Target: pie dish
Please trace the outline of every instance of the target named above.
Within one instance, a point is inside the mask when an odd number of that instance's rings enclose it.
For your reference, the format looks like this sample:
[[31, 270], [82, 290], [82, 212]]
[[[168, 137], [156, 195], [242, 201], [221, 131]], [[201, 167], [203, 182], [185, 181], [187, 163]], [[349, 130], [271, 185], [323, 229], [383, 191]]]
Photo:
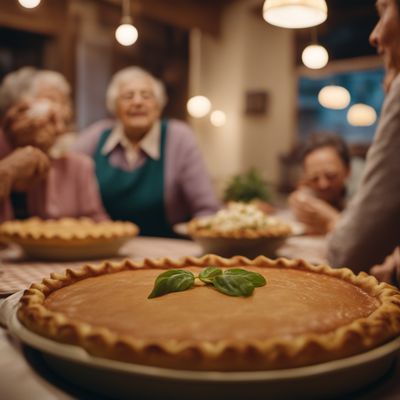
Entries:
[[[400, 293], [392, 286], [377, 282], [375, 278], [363, 273], [356, 276], [349, 269], [332, 269], [326, 266], [313, 266], [303, 261], [282, 259], [272, 260], [262, 257], [251, 260], [241, 256], [225, 259], [211, 254], [200, 258], [188, 257], [180, 260], [164, 259], [148, 259], [138, 262], [127, 260], [117, 263], [106, 262], [99, 266], [86, 265], [77, 271], [67, 270], [64, 275], [56, 274], [38, 284], [33, 284], [23, 295], [17, 317], [27, 329], [55, 341], [79, 346], [94, 356], [137, 364], [188, 370], [221, 371], [262, 371], [306, 366], [344, 358], [373, 349], [397, 337], [400, 332]], [[197, 286], [187, 291], [172, 293], [156, 298], [148, 299], [156, 277], [167, 269], [184, 269], [197, 273], [209, 265], [225, 268], [237, 267], [260, 273], [267, 279], [267, 285], [257, 288], [251, 297], [232, 297], [224, 295], [209, 287]]]
[[188, 224], [188, 232], [192, 238], [202, 246], [205, 253], [212, 253], [227, 257], [238, 255], [243, 255], [249, 257], [255, 257], [259, 255], [265, 255], [270, 257], [274, 257], [277, 249], [292, 232], [291, 226], [278, 218], [268, 215], [263, 212], [255, 205], [235, 202], [230, 202], [228, 206], [211, 216], [192, 219]]
[[139, 230], [135, 224], [129, 222], [111, 221], [105, 221], [97, 222], [88, 218], [68, 218], [43, 220], [36, 217], [28, 219], [8, 221], [0, 225], [0, 236], [3, 240], [15, 243], [22, 247], [27, 256], [42, 259], [72, 260], [108, 257], [116, 254], [121, 245], [138, 234]]

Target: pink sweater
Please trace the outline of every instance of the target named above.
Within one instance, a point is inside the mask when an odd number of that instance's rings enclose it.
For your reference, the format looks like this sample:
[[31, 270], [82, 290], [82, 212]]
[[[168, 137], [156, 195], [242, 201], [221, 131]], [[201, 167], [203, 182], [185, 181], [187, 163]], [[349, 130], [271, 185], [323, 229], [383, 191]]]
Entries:
[[[94, 170], [94, 166], [92, 160], [87, 156], [80, 154], [71, 153], [61, 158], [52, 160], [51, 168], [46, 178], [32, 186], [27, 193], [27, 203], [29, 214], [33, 216], [37, 216], [45, 219], [67, 217], [89, 217], [95, 220], [102, 220], [109, 219], [102, 205]], [[13, 219], [13, 212], [11, 203], [9, 198], [4, 199], [0, 199], [0, 221]], [[4, 157], [12, 150], [0, 132], [0, 158]]]

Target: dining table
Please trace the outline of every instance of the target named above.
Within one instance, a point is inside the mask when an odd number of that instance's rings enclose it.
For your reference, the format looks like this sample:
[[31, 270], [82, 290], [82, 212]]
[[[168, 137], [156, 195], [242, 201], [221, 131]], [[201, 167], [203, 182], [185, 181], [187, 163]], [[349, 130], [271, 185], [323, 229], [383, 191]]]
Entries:
[[[55, 272], [61, 272], [68, 268], [73, 269], [78, 268], [87, 263], [98, 264], [104, 260], [86, 260], [62, 262], [31, 260], [26, 258], [21, 250], [15, 246], [10, 246], [0, 251], [0, 399], [14, 400], [33, 399], [61, 400], [68, 399], [104, 399], [100, 395], [65, 380], [54, 372], [45, 361], [41, 352], [23, 344], [20, 340], [12, 335], [7, 328], [10, 316], [24, 290], [33, 282], [37, 282]], [[160, 258], [164, 257], [177, 258], [188, 256], [202, 256], [202, 250], [200, 245], [189, 239], [178, 239], [147, 237], [136, 237], [125, 244], [111, 261], [116, 261], [128, 258], [136, 260], [147, 258]], [[324, 237], [299, 235], [290, 238], [277, 250], [277, 257], [300, 258], [315, 264], [326, 264], [325, 251], [326, 242]], [[391, 400], [400, 399], [400, 356], [397, 356], [391, 368], [383, 377], [358, 391], [347, 396], [341, 396], [340, 399], [370, 400], [374, 399]]]

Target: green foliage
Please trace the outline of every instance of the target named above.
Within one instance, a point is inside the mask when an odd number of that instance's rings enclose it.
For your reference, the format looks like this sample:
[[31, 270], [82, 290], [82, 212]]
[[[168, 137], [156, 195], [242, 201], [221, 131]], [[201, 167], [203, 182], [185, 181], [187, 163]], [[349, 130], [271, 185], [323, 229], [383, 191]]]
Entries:
[[271, 201], [271, 194], [267, 182], [265, 182], [257, 169], [252, 168], [244, 174], [233, 176], [225, 189], [224, 194], [224, 201], [249, 202], [253, 200]]
[[247, 297], [252, 295], [255, 288], [263, 286], [267, 283], [265, 279], [261, 274], [237, 268], [228, 269], [224, 271], [217, 267], [209, 266], [202, 270], [198, 277], [195, 276], [192, 272], [183, 270], [169, 270], [159, 275], [156, 279], [154, 287], [148, 298], [150, 299], [174, 292], [184, 291], [192, 288], [197, 278], [208, 285], [212, 285], [218, 292], [231, 296], [240, 296]]

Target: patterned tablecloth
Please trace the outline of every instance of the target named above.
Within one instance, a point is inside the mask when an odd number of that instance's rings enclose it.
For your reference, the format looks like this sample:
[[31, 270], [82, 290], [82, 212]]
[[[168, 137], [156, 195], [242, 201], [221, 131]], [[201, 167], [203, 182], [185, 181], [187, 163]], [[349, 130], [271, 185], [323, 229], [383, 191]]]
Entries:
[[[72, 269], [79, 268], [84, 264], [88, 263], [93, 264], [99, 264], [103, 260], [94, 260], [74, 262], [51, 262], [35, 261], [24, 259], [21, 251], [16, 246], [8, 249], [0, 251], [0, 296], [6, 296], [28, 287], [31, 283], [40, 281], [54, 272], [62, 272], [68, 268]], [[138, 259], [142, 259], [148, 257], [156, 258], [165, 257], [177, 258], [187, 256], [197, 256], [201, 255], [201, 250], [200, 246], [193, 242], [188, 240], [141, 237], [137, 237], [124, 245], [121, 249], [118, 257], [113, 258], [112, 261], [117, 261], [125, 258]]]

